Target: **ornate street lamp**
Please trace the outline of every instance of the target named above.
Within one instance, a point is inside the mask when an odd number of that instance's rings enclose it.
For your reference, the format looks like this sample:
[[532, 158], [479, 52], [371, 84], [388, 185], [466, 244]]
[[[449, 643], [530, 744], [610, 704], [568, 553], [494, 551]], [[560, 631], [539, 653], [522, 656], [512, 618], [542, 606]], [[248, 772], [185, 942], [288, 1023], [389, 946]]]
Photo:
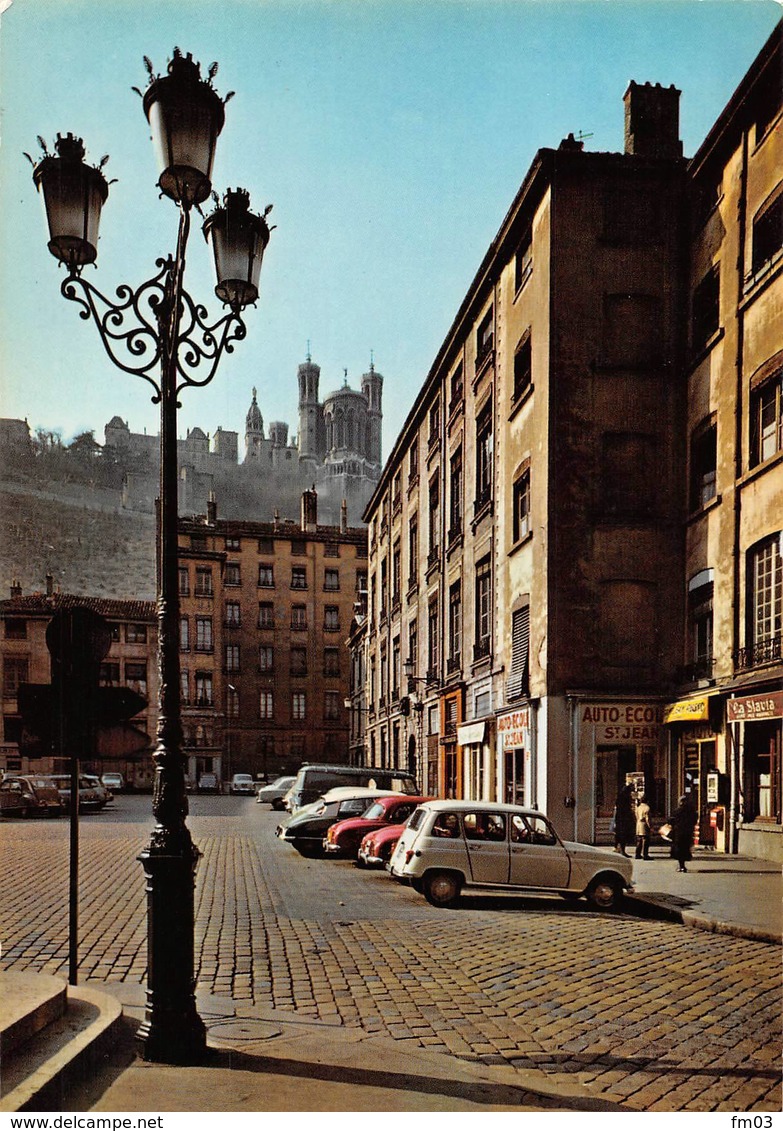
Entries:
[[156, 821], [150, 841], [139, 857], [145, 869], [148, 902], [148, 974], [146, 1015], [138, 1034], [142, 1056], [147, 1060], [183, 1064], [197, 1063], [206, 1055], [206, 1031], [195, 1005], [194, 948], [194, 882], [198, 853], [186, 824], [187, 804], [180, 705], [177, 472], [177, 410], [179, 393], [187, 386], [204, 386], [212, 380], [221, 357], [247, 335], [241, 312], [257, 300], [260, 266], [271, 233], [265, 218], [249, 212], [249, 195], [243, 190], [230, 191], [203, 225], [205, 237], [212, 242], [217, 274], [216, 294], [230, 310], [214, 324], [206, 323], [206, 309], [194, 303], [182, 286], [191, 209], [209, 198], [216, 140], [224, 124], [224, 103], [211, 84], [218, 67], [213, 63], [206, 80], [201, 78], [199, 65], [176, 49], [165, 76], [158, 78], [145, 58], [151, 82], [142, 99], [159, 160], [161, 193], [179, 205], [180, 217], [176, 255], [157, 260], [158, 273], [135, 290], [124, 284], [116, 289], [116, 302], [107, 298], [82, 276], [82, 268], [96, 261], [100, 212], [109, 190], [102, 170], [107, 158], [95, 169], [85, 164], [82, 139], [58, 135], [53, 156], [40, 139], [45, 155], [34, 167], [33, 179], [43, 198], [49, 229], [49, 251], [68, 267], [60, 292], [80, 307], [81, 318], [94, 321], [108, 355], [118, 367], [151, 383], [161, 416], [160, 503], [158, 540], [159, 707], [152, 811]]

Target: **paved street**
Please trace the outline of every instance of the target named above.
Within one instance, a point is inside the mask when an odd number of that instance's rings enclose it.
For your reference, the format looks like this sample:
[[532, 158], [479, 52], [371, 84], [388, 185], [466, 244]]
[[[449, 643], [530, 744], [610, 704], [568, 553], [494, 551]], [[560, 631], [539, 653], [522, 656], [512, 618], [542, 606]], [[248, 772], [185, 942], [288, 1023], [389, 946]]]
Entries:
[[[469, 1060], [543, 1070], [555, 1079], [586, 1084], [594, 1096], [640, 1110], [779, 1110], [780, 968], [778, 947], [760, 942], [691, 930], [678, 924], [599, 914], [552, 899], [465, 897], [459, 910], [439, 911], [383, 873], [366, 874], [344, 861], [307, 860], [273, 837], [278, 816], [248, 798], [192, 798], [190, 826], [203, 855], [198, 874], [196, 942], [200, 988], [239, 1002], [364, 1031]], [[142, 983], [146, 960], [146, 924], [141, 865], [135, 860], [151, 825], [149, 797], [119, 797], [111, 810], [83, 818], [81, 840], [81, 979], [108, 982]], [[0, 913], [3, 968], [67, 974], [68, 822], [5, 820], [0, 826], [3, 877]]]

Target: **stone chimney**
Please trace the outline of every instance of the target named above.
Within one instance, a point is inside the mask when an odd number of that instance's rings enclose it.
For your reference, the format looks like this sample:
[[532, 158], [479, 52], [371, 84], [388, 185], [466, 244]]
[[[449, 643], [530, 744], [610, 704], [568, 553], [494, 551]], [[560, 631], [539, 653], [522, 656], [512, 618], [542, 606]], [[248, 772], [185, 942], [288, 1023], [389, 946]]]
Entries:
[[50, 598], [53, 594], [54, 589], [53, 580], [54, 582], [53, 576], [49, 571], [45, 576], [46, 584], [46, 595]]
[[340, 511], [340, 532], [344, 534], [348, 528], [348, 519], [347, 500], [343, 498]]
[[207, 507], [207, 525], [213, 526], [216, 524], [217, 516], [217, 506], [215, 497], [213, 491], [210, 491], [208, 496]]
[[317, 526], [317, 494], [314, 486], [310, 489], [303, 492], [301, 500], [301, 529], [306, 532], [315, 533]]
[[682, 158], [682, 143], [679, 137], [679, 101], [681, 92], [673, 86], [665, 88], [658, 84], [641, 84], [631, 81], [624, 96], [625, 110], [625, 154], [657, 158]]
[[22, 587], [18, 579], [14, 579], [11, 583], [10, 590], [10, 594], [11, 598], [21, 597], [23, 592]]

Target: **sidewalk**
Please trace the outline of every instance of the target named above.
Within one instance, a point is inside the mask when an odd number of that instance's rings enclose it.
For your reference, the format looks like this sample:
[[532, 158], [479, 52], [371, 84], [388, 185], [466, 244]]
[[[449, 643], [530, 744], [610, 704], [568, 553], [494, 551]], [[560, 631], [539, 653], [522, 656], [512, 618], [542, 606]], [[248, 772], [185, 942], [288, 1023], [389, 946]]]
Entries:
[[783, 940], [783, 878], [780, 865], [770, 861], [720, 854], [706, 848], [695, 848], [686, 873], [678, 873], [676, 862], [669, 857], [668, 847], [653, 847], [650, 861], [634, 861], [634, 893], [629, 903], [639, 911], [647, 904], [652, 916], [681, 922], [687, 926], [780, 944]]

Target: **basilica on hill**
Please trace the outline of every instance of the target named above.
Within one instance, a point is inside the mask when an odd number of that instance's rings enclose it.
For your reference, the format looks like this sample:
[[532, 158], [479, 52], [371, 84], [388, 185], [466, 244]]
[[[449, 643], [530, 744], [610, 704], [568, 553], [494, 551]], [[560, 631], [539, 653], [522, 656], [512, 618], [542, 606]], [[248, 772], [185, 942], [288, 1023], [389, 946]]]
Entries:
[[[346, 501], [349, 525], [357, 526], [381, 474], [383, 377], [372, 364], [362, 376], [360, 390], [349, 387], [346, 375], [341, 386], [321, 399], [319, 390], [321, 369], [309, 356], [298, 368], [299, 409], [298, 432], [289, 438], [289, 424], [277, 420], [265, 424], [255, 387], [246, 417], [243, 456], [240, 461], [239, 433], [218, 427], [211, 436], [195, 426], [179, 442], [180, 514], [206, 513], [208, 500], [213, 498], [225, 518], [267, 521], [276, 516], [294, 518], [298, 515], [302, 491], [316, 487], [321, 523], [340, 524], [342, 501]], [[122, 503], [129, 510], [152, 511], [158, 491], [158, 436], [131, 432], [126, 422], [116, 415], [105, 427], [104, 455], [122, 469]]]

